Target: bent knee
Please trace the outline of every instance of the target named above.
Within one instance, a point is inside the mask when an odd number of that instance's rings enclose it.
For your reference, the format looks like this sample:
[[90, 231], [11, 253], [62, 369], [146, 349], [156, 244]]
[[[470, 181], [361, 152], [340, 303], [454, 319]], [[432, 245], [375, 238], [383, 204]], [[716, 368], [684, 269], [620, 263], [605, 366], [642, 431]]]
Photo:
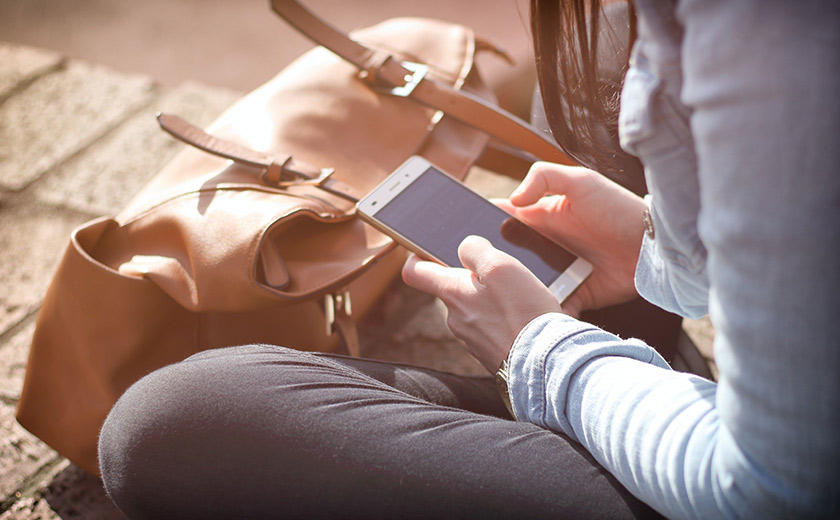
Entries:
[[[205, 351], [178, 363], [164, 367], [147, 375], [132, 385], [119, 399], [109, 413], [102, 427], [98, 443], [100, 471], [108, 494], [125, 513], [134, 512], [139, 502], [148, 502], [158, 489], [166, 485], [167, 475], [176, 476], [189, 453], [195, 454], [195, 446], [189, 447], [196, 439], [196, 431], [212, 431], [221, 396], [231, 397], [232, 393], [248, 384], [249, 377], [243, 374], [255, 357], [284, 355], [287, 349], [261, 345], [254, 345]], [[214, 437], [208, 434], [204, 440]]]

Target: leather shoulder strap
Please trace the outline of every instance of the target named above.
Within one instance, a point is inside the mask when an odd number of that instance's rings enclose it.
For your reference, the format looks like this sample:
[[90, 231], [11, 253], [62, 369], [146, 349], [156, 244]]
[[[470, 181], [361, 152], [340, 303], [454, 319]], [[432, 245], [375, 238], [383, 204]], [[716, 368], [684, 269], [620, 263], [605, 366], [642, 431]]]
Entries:
[[297, 0], [271, 0], [274, 11], [307, 37], [332, 51], [357, 67], [376, 83], [387, 85], [386, 91], [394, 95], [407, 97], [438, 110], [540, 159], [565, 164], [576, 164], [555, 143], [547, 138], [543, 132], [497, 106], [481, 98], [427, 77], [424, 72], [429, 69], [425, 65], [405, 62], [381, 54], [351, 39], [344, 33], [335, 29], [306, 9]]

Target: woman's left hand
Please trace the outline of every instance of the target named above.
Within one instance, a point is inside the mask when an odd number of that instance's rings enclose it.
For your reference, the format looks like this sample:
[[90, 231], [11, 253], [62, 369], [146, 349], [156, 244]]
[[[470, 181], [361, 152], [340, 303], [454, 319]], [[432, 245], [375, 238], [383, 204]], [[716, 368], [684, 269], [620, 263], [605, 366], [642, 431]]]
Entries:
[[492, 246], [485, 238], [470, 235], [460, 245], [457, 252], [464, 268], [452, 268], [428, 261], [424, 261], [413, 255], [407, 261], [402, 272], [403, 279], [410, 286], [440, 298], [448, 308], [447, 324], [455, 336], [464, 341], [473, 355], [490, 373], [494, 373], [508, 354], [519, 332], [533, 319], [548, 312], [562, 312], [560, 304], [543, 283], [516, 259]]

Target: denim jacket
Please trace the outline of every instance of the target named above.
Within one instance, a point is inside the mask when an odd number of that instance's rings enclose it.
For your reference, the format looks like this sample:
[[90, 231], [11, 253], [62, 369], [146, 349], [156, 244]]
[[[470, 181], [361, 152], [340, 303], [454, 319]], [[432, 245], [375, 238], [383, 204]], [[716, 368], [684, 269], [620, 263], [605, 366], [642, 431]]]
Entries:
[[686, 317], [710, 316], [716, 330], [714, 352], [720, 375], [717, 383], [671, 370], [654, 350], [636, 339], [623, 339], [559, 313], [537, 317], [519, 335], [509, 356], [509, 387], [516, 417], [564, 433], [582, 444], [633, 493], [670, 518], [840, 518], [840, 3], [826, 1], [636, 0], [638, 31], [623, 89], [619, 125], [622, 146], [644, 162], [655, 235], [645, 237], [636, 273], [636, 289], [649, 301]]

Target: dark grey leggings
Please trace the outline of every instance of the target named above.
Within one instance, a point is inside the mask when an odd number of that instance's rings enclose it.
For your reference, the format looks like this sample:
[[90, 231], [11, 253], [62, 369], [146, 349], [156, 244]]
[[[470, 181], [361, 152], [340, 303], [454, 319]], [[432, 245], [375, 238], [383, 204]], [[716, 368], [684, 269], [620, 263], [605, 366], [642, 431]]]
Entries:
[[626, 518], [656, 515], [628, 493], [578, 445], [563, 436], [529, 424], [511, 421], [495, 390], [492, 378], [469, 378], [414, 367], [297, 351], [271, 346], [246, 346], [205, 352], [148, 375], [126, 392], [109, 415], [100, 437], [100, 462], [106, 489], [119, 508], [130, 518], [177, 519], [224, 518]]

